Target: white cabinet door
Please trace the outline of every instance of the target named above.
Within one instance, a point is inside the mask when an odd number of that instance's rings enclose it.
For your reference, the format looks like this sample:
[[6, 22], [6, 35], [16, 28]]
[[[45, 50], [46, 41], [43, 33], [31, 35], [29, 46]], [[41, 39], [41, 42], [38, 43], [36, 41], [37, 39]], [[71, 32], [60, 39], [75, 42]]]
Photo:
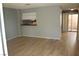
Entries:
[[29, 20], [27, 19], [31, 20], [35, 20], [36, 18], [36, 13], [34, 12], [30, 12], [32, 13], [23, 13], [22, 16], [22, 20]]

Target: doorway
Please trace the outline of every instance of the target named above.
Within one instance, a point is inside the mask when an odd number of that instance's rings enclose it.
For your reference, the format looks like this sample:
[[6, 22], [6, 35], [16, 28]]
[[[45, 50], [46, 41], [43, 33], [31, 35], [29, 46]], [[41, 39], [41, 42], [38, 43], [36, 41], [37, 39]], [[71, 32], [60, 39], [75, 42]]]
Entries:
[[62, 12], [62, 32], [77, 32], [77, 28], [78, 18], [78, 12], [71, 12], [67, 11], [69, 12], [65, 11], [67, 12]]
[[78, 19], [79, 15], [78, 14], [78, 10], [66, 10], [62, 12], [62, 38], [64, 43], [65, 41], [65, 46], [68, 48], [66, 48], [68, 56], [69, 55], [74, 55], [75, 51], [75, 49], [77, 41], [77, 29], [78, 25], [77, 27], [78, 23]]
[[74, 32], [72, 31], [77, 31], [77, 26], [78, 18], [78, 14], [69, 14], [68, 19], [68, 31]]

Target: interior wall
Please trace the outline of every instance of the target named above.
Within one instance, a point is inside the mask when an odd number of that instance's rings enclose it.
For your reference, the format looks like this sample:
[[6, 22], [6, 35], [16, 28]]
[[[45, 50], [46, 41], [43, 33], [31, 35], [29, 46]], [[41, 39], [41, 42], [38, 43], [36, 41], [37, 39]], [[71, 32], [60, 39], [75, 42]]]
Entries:
[[14, 38], [18, 36], [18, 17], [17, 10], [8, 8], [3, 8], [4, 16], [5, 29], [6, 33], [6, 37], [8, 40]]
[[22, 32], [21, 21], [21, 16], [22, 18], [21, 11], [19, 10], [17, 10], [17, 14], [18, 20], [17, 18], [17, 23], [18, 27], [17, 25], [18, 29], [18, 36], [22, 36]]
[[60, 39], [61, 35], [61, 31], [60, 20], [60, 15], [61, 11], [60, 8], [55, 6], [56, 7], [51, 6], [49, 7], [45, 7], [35, 8], [29, 9], [21, 10], [21, 13], [27, 13], [32, 12], [36, 12], [36, 14], [37, 20], [36, 18], [37, 22], [37, 26], [22, 26], [22, 34], [23, 36], [36, 37], [44, 38], [55, 39]]
[[61, 31], [66, 32], [68, 31], [68, 13], [63, 13], [63, 30]]

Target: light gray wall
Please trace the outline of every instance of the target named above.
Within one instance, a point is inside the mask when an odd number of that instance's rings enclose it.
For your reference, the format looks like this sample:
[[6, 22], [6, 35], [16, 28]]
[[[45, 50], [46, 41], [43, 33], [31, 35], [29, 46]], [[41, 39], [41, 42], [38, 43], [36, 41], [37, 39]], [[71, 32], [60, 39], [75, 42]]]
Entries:
[[17, 37], [18, 35], [18, 23], [17, 25], [18, 21], [18, 17], [16, 16], [18, 16], [17, 11], [18, 10], [6, 8], [3, 8], [4, 14], [4, 19], [5, 25], [6, 37], [7, 39], [11, 39]]
[[67, 32], [68, 30], [68, 18], [69, 14], [67, 13], [63, 13], [63, 32]]
[[37, 37], [45, 38], [54, 39], [60, 39], [61, 35], [61, 31], [60, 22], [60, 15], [61, 11], [59, 7], [55, 7], [52, 6], [48, 7], [44, 7], [29, 9], [20, 11], [23, 13], [36, 12], [37, 16], [37, 26], [22, 26], [22, 35], [26, 36]]
[[[60, 19], [60, 15], [61, 11], [59, 7], [55, 7], [49, 6], [51, 7], [44, 7], [29, 9], [25, 10], [21, 10], [21, 13], [18, 9], [18, 11], [14, 9], [12, 9], [4, 8], [4, 13], [5, 25], [6, 29], [5, 27], [6, 31], [7, 39], [9, 39], [14, 38], [18, 36], [22, 36], [37, 37], [43, 38], [56, 39], [60, 39], [61, 35]], [[22, 13], [28, 13], [29, 12], [36, 12], [37, 16], [37, 26], [23, 26], [19, 25], [21, 24], [20, 20], [21, 22]]]
[[22, 18], [21, 11], [19, 10], [17, 10], [17, 14], [18, 20], [17, 18], [17, 23], [18, 27], [17, 25], [18, 31], [18, 36], [22, 36], [22, 32], [21, 21], [21, 16]]

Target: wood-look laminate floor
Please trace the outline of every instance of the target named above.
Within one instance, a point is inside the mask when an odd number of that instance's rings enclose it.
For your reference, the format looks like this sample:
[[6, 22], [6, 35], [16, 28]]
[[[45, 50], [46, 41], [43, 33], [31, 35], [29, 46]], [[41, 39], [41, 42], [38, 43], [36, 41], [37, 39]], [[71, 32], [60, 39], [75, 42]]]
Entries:
[[76, 43], [76, 32], [65, 32], [67, 33], [62, 33], [62, 36], [60, 40], [48, 39], [41, 38], [27, 37], [20, 37], [10, 40], [8, 40], [8, 45], [7, 43], [8, 47], [9, 56], [13, 55], [11, 56], [70, 56], [75, 55], [75, 49], [76, 45], [75, 47]]

